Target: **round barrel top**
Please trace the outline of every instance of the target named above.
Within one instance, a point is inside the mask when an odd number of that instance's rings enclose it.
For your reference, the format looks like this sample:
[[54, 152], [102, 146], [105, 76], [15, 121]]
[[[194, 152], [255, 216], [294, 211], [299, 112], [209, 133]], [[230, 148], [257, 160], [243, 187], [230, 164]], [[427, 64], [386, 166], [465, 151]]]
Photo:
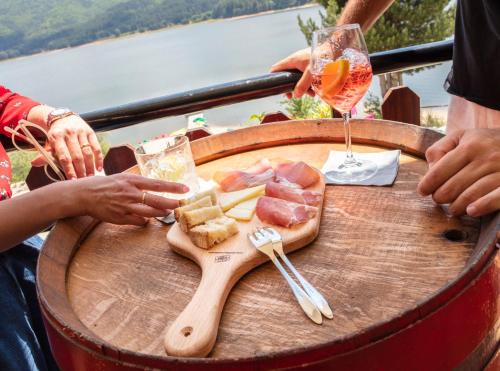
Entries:
[[[442, 135], [433, 131], [390, 122], [354, 120], [354, 151], [367, 152], [398, 148], [403, 150], [397, 182], [390, 187], [327, 186], [319, 236], [312, 244], [288, 255], [297, 268], [327, 299], [334, 312], [334, 320], [326, 320], [319, 327], [305, 317], [286, 283], [274, 266], [268, 262], [245, 275], [233, 288], [224, 307], [216, 344], [209, 356], [212, 361], [274, 356], [338, 343], [349, 349], [391, 334], [427, 315], [445, 302], [471, 279], [491, 253], [499, 216], [479, 220], [467, 217], [450, 217], [428, 197], [421, 197], [416, 192], [417, 184], [427, 170], [424, 153]], [[191, 299], [200, 281], [201, 271], [193, 262], [173, 252], [166, 242], [167, 227], [153, 218], [146, 227], [116, 226], [83, 217], [59, 222], [48, 238], [40, 258], [38, 280], [41, 303], [50, 320], [76, 335], [89, 347], [111, 349], [115, 352], [167, 359], [163, 345], [165, 332]], [[223, 168], [245, 168], [260, 159], [304, 161], [320, 169], [331, 150], [344, 150], [342, 124], [333, 120], [273, 124], [205, 138], [192, 143], [198, 175], [209, 180], [214, 172]]]

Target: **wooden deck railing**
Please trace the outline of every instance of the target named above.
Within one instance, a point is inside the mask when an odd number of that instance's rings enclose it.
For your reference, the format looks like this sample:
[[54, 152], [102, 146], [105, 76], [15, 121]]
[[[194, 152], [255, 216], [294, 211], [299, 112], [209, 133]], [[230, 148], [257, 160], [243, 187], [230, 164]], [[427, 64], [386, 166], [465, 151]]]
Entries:
[[[269, 74], [165, 96], [81, 114], [83, 118], [98, 132], [117, 129], [154, 119], [184, 114], [289, 92], [293, 89], [301, 74], [296, 71]], [[452, 60], [453, 40], [436, 42], [370, 54], [370, 58], [373, 68], [374, 74], [380, 74], [430, 65]], [[401, 86], [389, 90], [383, 99], [381, 110], [384, 119], [420, 125], [420, 99], [410, 88]], [[132, 166], [136, 162], [131, 148], [127, 146], [120, 146], [109, 151], [105, 159], [105, 170], [107, 174], [115, 173]], [[50, 182], [41, 168], [32, 168], [26, 180], [30, 189], [38, 188]], [[264, 122], [282, 121], [287, 117], [281, 113], [272, 113], [265, 117]], [[210, 134], [202, 129], [187, 133], [193, 140]], [[8, 141], [2, 140], [8, 150], [12, 148]], [[165, 127], [166, 132], [171, 131]]]

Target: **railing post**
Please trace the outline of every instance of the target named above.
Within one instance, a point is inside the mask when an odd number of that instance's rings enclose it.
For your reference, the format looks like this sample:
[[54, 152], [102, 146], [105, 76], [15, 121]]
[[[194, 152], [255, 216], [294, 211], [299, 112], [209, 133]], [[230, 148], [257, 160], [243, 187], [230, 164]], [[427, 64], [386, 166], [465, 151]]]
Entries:
[[278, 112], [274, 112], [265, 114], [260, 123], [260, 124], [264, 124], [276, 122], [287, 121], [292, 120], [287, 115], [280, 111], [276, 111]]
[[104, 159], [104, 170], [107, 175], [117, 174], [126, 170], [137, 164], [136, 159], [134, 154], [134, 150], [133, 146], [129, 145], [121, 145], [123, 146], [111, 147], [109, 150]]
[[[45, 172], [44, 167], [36, 167], [32, 166], [26, 178], [25, 182], [29, 189], [30, 190], [34, 190], [41, 187], [45, 186], [54, 182], [49, 178], [47, 176]], [[57, 179], [58, 177], [52, 169], [49, 166], [47, 169], [52, 178]]]
[[386, 93], [381, 107], [383, 119], [402, 122], [420, 126], [420, 100], [419, 96], [406, 86], [402, 86], [400, 87], [393, 87]]
[[206, 128], [200, 127], [201, 128], [197, 128], [189, 129], [186, 133], [187, 138], [188, 136], [189, 141], [192, 141], [206, 137], [211, 135], [211, 134]]

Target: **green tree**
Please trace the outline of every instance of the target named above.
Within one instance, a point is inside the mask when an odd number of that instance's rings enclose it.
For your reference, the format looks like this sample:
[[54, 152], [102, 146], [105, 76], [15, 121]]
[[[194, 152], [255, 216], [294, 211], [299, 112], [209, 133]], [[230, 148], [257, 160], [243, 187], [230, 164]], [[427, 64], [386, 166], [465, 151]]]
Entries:
[[286, 109], [291, 118], [299, 120], [302, 119], [315, 119], [332, 118], [332, 112], [330, 107], [317, 98], [314, 98], [306, 95], [301, 99], [292, 99], [281, 102], [282, 106]]
[[373, 115], [373, 117], [377, 119], [382, 119], [381, 106], [379, 98], [370, 92], [368, 92], [365, 102], [364, 106], [364, 110], [365, 114], [369, 114]]
[[25, 180], [31, 168], [31, 161], [37, 156], [37, 152], [33, 151], [28, 152], [14, 151], [9, 153], [9, 157], [11, 165], [12, 171], [12, 183], [20, 182]]
[[[450, 0], [398, 0], [388, 9], [367, 33], [365, 37], [368, 49], [372, 52], [381, 51], [441, 40], [453, 35], [455, 6], [450, 6]], [[320, 12], [321, 20], [321, 27], [329, 27], [335, 25], [347, 0], [316, 0], [325, 8], [326, 13]], [[392, 86], [399, 86], [403, 84], [403, 72], [395, 72], [379, 76], [380, 87], [382, 97]], [[298, 20], [300, 28], [310, 45], [312, 32], [320, 27], [313, 20], [309, 19], [305, 21], [299, 16]]]

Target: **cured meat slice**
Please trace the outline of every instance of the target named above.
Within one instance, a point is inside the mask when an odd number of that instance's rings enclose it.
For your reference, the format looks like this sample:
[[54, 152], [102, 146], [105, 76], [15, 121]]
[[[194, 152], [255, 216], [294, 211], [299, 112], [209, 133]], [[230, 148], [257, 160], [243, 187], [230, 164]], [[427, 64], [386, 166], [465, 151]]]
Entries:
[[261, 221], [270, 224], [286, 227], [290, 227], [294, 225], [304, 223], [316, 216], [318, 208], [311, 206], [305, 205], [267, 196], [261, 196], [257, 203], [256, 214]]
[[294, 162], [279, 164], [276, 169], [276, 181], [278, 182], [294, 188], [306, 188], [311, 185], [315, 184], [320, 178], [318, 172], [314, 169], [305, 163], [301, 161], [299, 162]]
[[215, 172], [214, 179], [225, 193], [265, 184], [270, 181], [274, 180], [275, 173], [270, 163], [267, 159], [265, 159], [258, 162], [250, 168], [244, 170], [224, 171]]
[[274, 182], [268, 182], [266, 185], [265, 192], [266, 196], [272, 197], [307, 205], [313, 206], [317, 206], [321, 203], [322, 195], [321, 193], [312, 191], [304, 190], [296, 188], [289, 187], [285, 185]]

